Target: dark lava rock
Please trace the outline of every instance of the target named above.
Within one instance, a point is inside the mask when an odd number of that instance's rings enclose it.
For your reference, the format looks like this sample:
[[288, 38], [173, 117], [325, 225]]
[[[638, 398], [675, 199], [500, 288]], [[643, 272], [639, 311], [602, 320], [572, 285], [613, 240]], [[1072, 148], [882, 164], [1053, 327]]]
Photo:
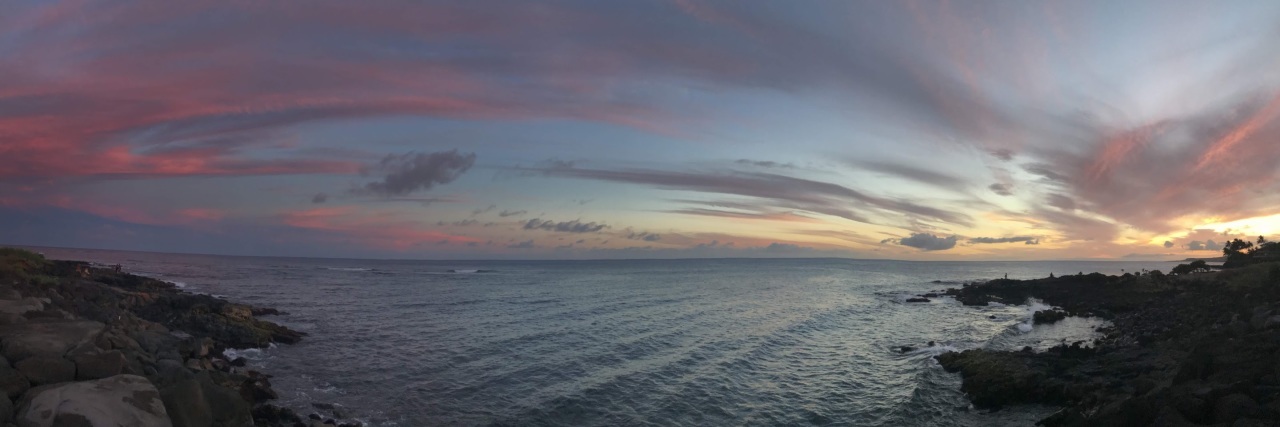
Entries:
[[949, 352], [935, 357], [947, 372], [960, 372], [963, 378], [962, 391], [968, 395], [976, 407], [983, 409], [997, 409], [1005, 405], [1021, 403], [1059, 403], [1063, 401], [1059, 390], [1055, 390], [1045, 374], [1030, 367], [1030, 360], [1019, 353], [1000, 352], [977, 349], [960, 352]]
[[193, 378], [181, 381], [166, 387], [160, 388], [159, 393], [168, 414], [175, 426], [209, 426], [213, 416], [208, 404], [205, 399], [202, 388], [199, 382]]
[[3, 392], [10, 399], [17, 399], [26, 391], [31, 388], [30, 381], [21, 373], [6, 364], [0, 367], [0, 392]]
[[265, 378], [257, 378], [255, 379], [247, 379], [242, 382], [239, 391], [241, 396], [247, 401], [255, 403], [262, 403], [269, 400], [273, 400], [278, 398], [276, 392], [272, 389], [269, 381]]
[[252, 412], [256, 425], [286, 425], [303, 422], [302, 420], [292, 409], [280, 407], [269, 404], [263, 404], [254, 408]]
[[282, 312], [274, 308], [263, 308], [255, 307], [250, 310], [253, 316], [279, 315], [286, 315], [289, 313]]
[[1064, 311], [1053, 309], [1055, 310], [1046, 310], [1038, 311], [1033, 314], [1033, 324], [1052, 324], [1066, 318], [1068, 314]]
[[35, 386], [72, 381], [76, 376], [76, 367], [74, 363], [61, 358], [43, 357], [30, 357], [17, 363], [15, 367]]
[[93, 354], [83, 354], [73, 357], [76, 371], [75, 375], [77, 380], [89, 380], [105, 378], [120, 374], [124, 371], [127, 361], [123, 353], [117, 350]]
[[927, 298], [919, 297], [914, 297], [906, 299], [906, 302], [911, 303], [924, 303], [931, 302], [931, 300]]
[[1213, 410], [1214, 416], [1214, 421], [1218, 423], [1232, 423], [1239, 419], [1256, 415], [1260, 412], [1258, 403], [1245, 394], [1235, 393], [1221, 397], [1215, 402]]

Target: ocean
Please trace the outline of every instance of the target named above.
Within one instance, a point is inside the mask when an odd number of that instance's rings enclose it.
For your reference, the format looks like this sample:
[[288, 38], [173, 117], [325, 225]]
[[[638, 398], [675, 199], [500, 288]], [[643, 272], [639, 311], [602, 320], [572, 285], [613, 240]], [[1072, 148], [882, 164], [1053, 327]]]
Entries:
[[335, 404], [346, 417], [374, 426], [484, 425], [558, 426], [731, 425], [969, 426], [1030, 425], [1057, 408], [1029, 406], [985, 413], [971, 409], [961, 391], [959, 375], [944, 372], [931, 357], [949, 349], [1042, 347], [1091, 338], [1101, 320], [1071, 319], [1054, 325], [1031, 327], [1030, 314], [1043, 305], [968, 307], [942, 297], [927, 303], [905, 303], [916, 294], [998, 277], [1031, 278], [1066, 274], [1167, 269], [1174, 264], [1157, 262], [921, 262], [827, 259], [741, 259], [589, 261], [423, 261], [244, 257], [36, 248], [50, 257], [123, 265], [126, 271], [170, 281], [188, 290], [288, 312], [265, 318], [310, 334], [300, 344], [233, 352], [250, 360], [250, 367], [271, 374], [282, 404], [304, 415], [315, 412], [314, 403]]

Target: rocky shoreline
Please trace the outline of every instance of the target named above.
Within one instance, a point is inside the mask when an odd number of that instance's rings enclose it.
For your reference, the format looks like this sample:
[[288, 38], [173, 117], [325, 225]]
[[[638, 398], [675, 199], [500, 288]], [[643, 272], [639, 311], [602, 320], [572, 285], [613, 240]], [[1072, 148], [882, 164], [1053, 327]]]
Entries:
[[936, 357], [945, 370], [962, 374], [962, 388], [977, 409], [994, 410], [1017, 404], [1061, 405], [1064, 409], [1036, 424], [1048, 426], [1148, 425], [1159, 426], [1219, 425], [1224, 426], [1280, 426], [1280, 264], [1261, 264], [1209, 273], [1168, 276], [1156, 273], [1109, 276], [1095, 273], [1033, 280], [1000, 279], [941, 291], [966, 305], [985, 305], [989, 303], [1022, 304], [1033, 297], [1059, 309], [1035, 313], [1036, 323], [1049, 323], [1067, 316], [1092, 316], [1109, 320], [1112, 326], [1099, 329], [1101, 337], [1091, 342], [1064, 343], [1041, 353], [1028, 348], [1018, 351], [967, 350], [942, 354]]
[[[276, 310], [232, 303], [216, 297], [185, 292], [170, 283], [74, 261], [50, 261], [37, 254], [19, 249], [0, 248], [0, 391], [0, 425], [35, 426], [305, 426], [359, 426], [354, 422], [343, 423], [313, 413], [304, 419], [290, 409], [270, 404], [277, 397], [268, 374], [246, 369], [244, 358], [229, 360], [223, 355], [226, 349], [263, 348], [275, 343], [294, 344], [306, 335], [257, 317], [280, 313]], [[326, 408], [331, 416], [337, 408]]]

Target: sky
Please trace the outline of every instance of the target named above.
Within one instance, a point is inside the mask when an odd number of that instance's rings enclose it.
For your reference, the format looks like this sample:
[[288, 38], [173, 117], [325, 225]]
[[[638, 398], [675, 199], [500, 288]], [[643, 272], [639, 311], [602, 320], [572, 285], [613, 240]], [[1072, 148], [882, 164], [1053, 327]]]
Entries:
[[1174, 259], [1215, 255], [1228, 240], [1280, 234], [1280, 1], [762, 1], [752, 0], [293, 2], [223, 1], [12, 1], [0, 2], [0, 243], [215, 254], [425, 259], [564, 259], [726, 257], [836, 257], [929, 260]]

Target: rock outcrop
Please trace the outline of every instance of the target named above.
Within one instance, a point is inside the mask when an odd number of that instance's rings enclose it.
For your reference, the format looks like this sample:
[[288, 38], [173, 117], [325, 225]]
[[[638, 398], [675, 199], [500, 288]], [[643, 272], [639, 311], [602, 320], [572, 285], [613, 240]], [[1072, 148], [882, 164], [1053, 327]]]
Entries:
[[1079, 342], [1055, 347], [1045, 352], [973, 350], [940, 354], [936, 359], [948, 371], [961, 373], [963, 390], [978, 408], [993, 409], [1016, 404], [1042, 404], [1062, 406], [1063, 410], [1039, 423], [1046, 426], [1132, 425], [1137, 426], [1218, 425], [1280, 425], [1280, 322], [1270, 320], [1280, 309], [1280, 279], [1267, 274], [1267, 264], [1245, 269], [1178, 277], [1159, 275], [1081, 275], [1025, 281], [999, 279], [946, 292], [973, 306], [993, 301], [1016, 304], [1033, 297], [1063, 309], [1035, 313], [1037, 323], [1053, 322], [1067, 315], [1102, 316], [1113, 324], [1100, 330], [1102, 336], [1090, 343]]
[[[225, 348], [265, 347], [274, 342], [295, 344], [304, 334], [256, 318], [254, 313], [275, 313], [279, 311], [236, 304], [212, 296], [189, 294], [166, 282], [69, 261], [46, 261], [24, 254], [16, 265], [0, 265], [0, 276], [0, 376], [0, 426], [11, 422], [21, 426], [158, 426], [191, 427], [292, 426], [301, 420], [290, 410], [268, 404], [276, 395], [265, 375], [223, 358]], [[14, 260], [5, 256], [10, 249], [0, 249], [0, 264]]]

